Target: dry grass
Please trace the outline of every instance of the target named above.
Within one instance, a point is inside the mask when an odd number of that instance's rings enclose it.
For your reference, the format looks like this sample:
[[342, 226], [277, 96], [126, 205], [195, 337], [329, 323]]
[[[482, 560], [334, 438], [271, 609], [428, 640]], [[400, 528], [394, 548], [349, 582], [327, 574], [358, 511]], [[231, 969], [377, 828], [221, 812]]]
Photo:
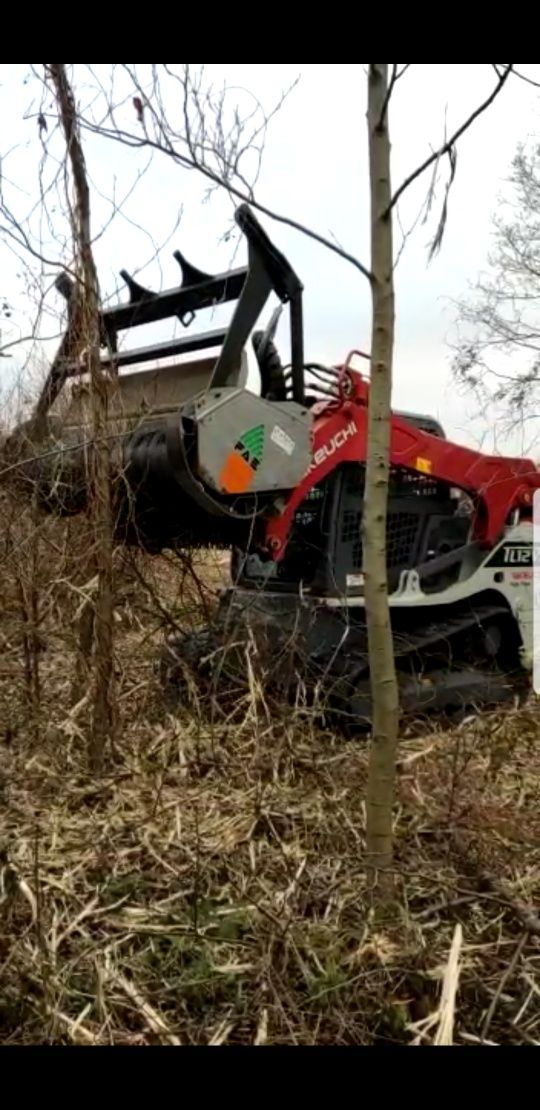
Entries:
[[[164, 612], [172, 611], [176, 585], [169, 566], [151, 561], [138, 567], [151, 592], [127, 574], [118, 616], [118, 693], [122, 728], [106, 776], [94, 783], [87, 775], [81, 712], [70, 709], [71, 661], [66, 647], [69, 628], [60, 628], [53, 609], [41, 628], [39, 731], [30, 727], [17, 634], [4, 611], [5, 651], [0, 677], [0, 1042], [103, 1044], [257, 1044], [540, 1043], [540, 941], [528, 916], [540, 902], [539, 732], [535, 707], [467, 722], [448, 735], [422, 729], [402, 741], [396, 826], [400, 908], [387, 922], [371, 920], [364, 868], [365, 747], [316, 731], [308, 718], [269, 715], [264, 704], [247, 699], [235, 723], [211, 727], [204, 717], [165, 714], [153, 667]], [[221, 571], [201, 575], [212, 593]], [[200, 606], [197, 583], [189, 594]]]

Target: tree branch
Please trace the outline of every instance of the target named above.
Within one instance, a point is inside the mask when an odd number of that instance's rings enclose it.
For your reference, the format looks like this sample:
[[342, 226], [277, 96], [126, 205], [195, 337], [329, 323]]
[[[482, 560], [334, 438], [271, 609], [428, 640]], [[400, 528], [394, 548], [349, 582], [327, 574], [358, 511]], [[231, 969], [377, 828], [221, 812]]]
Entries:
[[[526, 83], [540, 90], [540, 83], [525, 75], [521, 73], [517, 70], [513, 68], [512, 72], [514, 76]], [[498, 68], [495, 66], [496, 72]]]
[[507, 64], [503, 72], [498, 74], [497, 84], [490, 94], [439, 149], [434, 152], [406, 178], [393, 195], [390, 205], [385, 212], [386, 217], [395, 206], [408, 187], [423, 174], [426, 170], [443, 156], [449, 153], [456, 143], [478, 118], [494, 101], [501, 91], [509, 76], [514, 70], [514, 64]]
[[234, 197], [241, 202], [246, 203], [264, 215], [278, 223], [288, 226], [323, 246], [355, 267], [371, 283], [372, 275], [361, 261], [331, 240], [320, 234], [306, 225], [271, 209], [254, 198], [223, 179], [208, 167], [185, 157], [172, 149], [168, 149], [150, 138], [142, 140], [125, 132], [113, 132], [81, 120], [81, 126], [103, 137], [124, 143], [131, 146], [148, 147], [167, 155], [187, 168], [198, 170], [214, 184], [226, 189]]
[[391, 77], [379, 120], [377, 125], [380, 129], [384, 124], [389, 103], [395, 86], [397, 82], [406, 72], [410, 68], [410, 64], [404, 64], [401, 70], [398, 70], [398, 64], [393, 64]]
[[392, 64], [392, 71], [386, 94], [377, 124], [377, 129], [379, 130], [384, 126], [386, 118], [388, 107], [396, 82], [398, 79], [398, 68], [397, 64]]
[[[192, 134], [192, 125], [184, 110], [185, 135], [172, 137], [182, 141], [186, 149], [180, 151], [167, 132], [164, 119], [147, 95], [131, 67], [128, 63], [124, 68], [144, 106], [145, 117], [155, 125], [155, 136], [150, 135], [146, 122], [141, 133], [135, 134], [114, 124], [113, 106], [109, 105], [109, 118], [113, 118], [113, 127], [80, 116], [80, 126], [95, 134], [129, 146], [149, 149], [166, 155], [185, 168], [198, 171], [214, 186], [226, 189], [230, 196], [243, 203], [248, 203], [255, 209], [272, 220], [290, 227], [323, 246], [353, 266], [371, 283], [372, 277], [370, 271], [362, 262], [330, 239], [300, 222], [273, 210], [255, 199], [252, 190], [239, 173], [237, 165], [238, 156], [234, 157], [232, 169], [237, 178], [237, 185], [232, 182], [223, 148], [217, 151], [221, 158], [217, 169], [207, 164], [204, 131], [206, 101], [201, 102], [199, 88], [190, 91], [197, 114], [195, 135]], [[184, 89], [184, 109], [189, 95], [189, 73], [176, 77]], [[216, 110], [218, 129], [222, 126], [223, 103], [219, 103]], [[216, 146], [214, 141], [211, 152], [216, 155]], [[218, 139], [224, 140], [220, 132]], [[156, 100], [155, 89], [152, 97]]]

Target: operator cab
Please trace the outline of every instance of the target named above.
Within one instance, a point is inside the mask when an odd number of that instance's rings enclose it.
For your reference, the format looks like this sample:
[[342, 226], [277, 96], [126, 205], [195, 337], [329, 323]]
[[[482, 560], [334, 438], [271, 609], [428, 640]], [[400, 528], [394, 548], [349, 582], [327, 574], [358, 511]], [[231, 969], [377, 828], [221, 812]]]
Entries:
[[[284, 557], [276, 562], [262, 558], [256, 551], [236, 552], [233, 558], [232, 571], [233, 581], [246, 588], [264, 589], [285, 593], [305, 592], [318, 596], [351, 596], [363, 594], [363, 575], [362, 524], [365, 468], [362, 464], [348, 463], [339, 467], [311, 491], [297, 510]], [[462, 513], [450, 487], [427, 476], [400, 468], [391, 468], [387, 526], [387, 568], [390, 593], [396, 589], [403, 571], [424, 566], [440, 556], [447, 555], [466, 544], [470, 528], [470, 517]], [[444, 570], [445, 584], [459, 572], [459, 562]], [[430, 588], [442, 588], [442, 577], [436, 576]]]
[[410, 423], [424, 431], [439, 438], [446, 439], [445, 433], [440, 423], [432, 417], [421, 414], [399, 411], [395, 411], [394, 415], [406, 420]]

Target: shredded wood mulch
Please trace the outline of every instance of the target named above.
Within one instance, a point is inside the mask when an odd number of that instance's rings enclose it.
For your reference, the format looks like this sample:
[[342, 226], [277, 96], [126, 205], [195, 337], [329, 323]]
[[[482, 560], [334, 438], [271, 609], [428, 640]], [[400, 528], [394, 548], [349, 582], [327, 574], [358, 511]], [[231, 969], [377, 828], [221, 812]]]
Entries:
[[69, 620], [64, 629], [52, 604], [40, 626], [39, 685], [30, 705], [15, 609], [3, 612], [0, 700], [0, 1043], [149, 1044], [540, 1044], [540, 731], [537, 705], [469, 719], [449, 733], [421, 725], [401, 741], [396, 821], [397, 905], [385, 920], [372, 916], [365, 870], [365, 817], [366, 745], [316, 730], [308, 715], [272, 712], [252, 691], [231, 721], [211, 722], [205, 709], [167, 713], [153, 666], [163, 622], [154, 602], [170, 608], [171, 570], [165, 566], [161, 579], [153, 563], [151, 589], [132, 579], [119, 607], [117, 625], [119, 734], [103, 777], [92, 780], [86, 766], [84, 701], [73, 706]]

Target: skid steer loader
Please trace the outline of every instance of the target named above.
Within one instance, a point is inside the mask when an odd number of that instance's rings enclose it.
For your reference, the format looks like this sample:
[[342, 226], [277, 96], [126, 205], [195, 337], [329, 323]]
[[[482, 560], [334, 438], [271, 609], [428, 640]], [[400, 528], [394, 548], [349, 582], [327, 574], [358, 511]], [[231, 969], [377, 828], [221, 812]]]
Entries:
[[[183, 276], [180, 286], [158, 294], [144, 288], [123, 271], [130, 300], [102, 311], [103, 369], [111, 376], [111, 447], [117, 540], [153, 552], [210, 547], [231, 549], [231, 579], [209, 626], [166, 644], [163, 669], [168, 681], [180, 681], [187, 665], [208, 683], [218, 676], [233, 681], [223, 656], [235, 646], [237, 665], [245, 667], [245, 644], [255, 645], [264, 664], [266, 680], [293, 695], [319, 696], [352, 727], [370, 720], [370, 698], [364, 599], [362, 516], [370, 384], [356, 367], [358, 352], [351, 352], [338, 367], [309, 362], [304, 355], [302, 283], [246, 205], [235, 214], [248, 246], [247, 266], [213, 277], [196, 269], [176, 252]], [[448, 441], [438, 422], [421, 414], [393, 412], [391, 426], [391, 471], [387, 531], [387, 577], [402, 708], [411, 712], [495, 703], [530, 678], [533, 661], [533, 495], [540, 486], [540, 473], [530, 460], [486, 455]], [[29, 464], [43, 510], [63, 514], [83, 512], [87, 497], [87, 461], [93, 446], [80, 363], [69, 359], [69, 327], [35, 411], [44, 450]], [[179, 320], [187, 332], [164, 343], [127, 350], [119, 345], [120, 333], [166, 319]], [[192, 332], [191, 325], [202, 310], [229, 302], [235, 305], [228, 328]], [[276, 324], [285, 305], [290, 317], [290, 363], [284, 367], [275, 345]], [[254, 330], [271, 294], [281, 302], [264, 330]], [[260, 381], [258, 388], [249, 388], [247, 351], [250, 338]]]

